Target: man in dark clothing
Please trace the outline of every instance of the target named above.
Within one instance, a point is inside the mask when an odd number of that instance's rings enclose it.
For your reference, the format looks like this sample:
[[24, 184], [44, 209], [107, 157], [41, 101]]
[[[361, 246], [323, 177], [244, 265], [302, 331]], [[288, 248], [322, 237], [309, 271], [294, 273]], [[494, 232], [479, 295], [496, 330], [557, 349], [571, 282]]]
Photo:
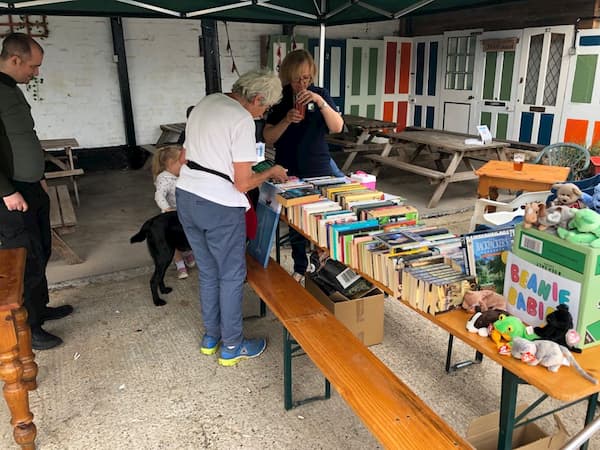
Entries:
[[0, 56], [0, 195], [3, 200], [0, 204], [0, 248], [26, 247], [27, 253], [24, 281], [24, 304], [28, 314], [28, 322], [31, 328], [33, 349], [40, 350], [52, 348], [62, 343], [62, 339], [43, 330], [42, 325], [45, 320], [59, 319], [70, 314], [74, 309], [69, 305], [53, 308], [47, 306], [49, 300], [46, 273], [46, 268], [51, 252], [51, 231], [49, 215], [49, 198], [46, 192], [46, 183], [44, 179], [44, 153], [34, 128], [34, 124], [29, 105], [17, 83], [27, 84], [38, 74], [43, 58], [43, 49], [33, 38], [21, 33], [11, 33], [4, 39]]

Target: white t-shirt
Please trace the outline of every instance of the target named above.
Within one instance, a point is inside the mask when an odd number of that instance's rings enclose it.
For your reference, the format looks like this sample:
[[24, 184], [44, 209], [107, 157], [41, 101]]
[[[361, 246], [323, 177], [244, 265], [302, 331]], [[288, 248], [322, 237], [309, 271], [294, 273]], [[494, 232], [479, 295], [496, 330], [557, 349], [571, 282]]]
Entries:
[[[227, 175], [234, 181], [233, 162], [256, 162], [255, 122], [252, 116], [238, 101], [223, 94], [217, 93], [204, 97], [194, 108], [188, 119], [185, 132], [186, 137], [184, 145], [187, 159], [203, 166], [220, 172]], [[190, 169], [186, 164], [181, 169], [177, 187], [211, 201], [225, 206], [250, 208], [247, 197], [236, 189], [232, 183], [216, 175], [202, 171]]]

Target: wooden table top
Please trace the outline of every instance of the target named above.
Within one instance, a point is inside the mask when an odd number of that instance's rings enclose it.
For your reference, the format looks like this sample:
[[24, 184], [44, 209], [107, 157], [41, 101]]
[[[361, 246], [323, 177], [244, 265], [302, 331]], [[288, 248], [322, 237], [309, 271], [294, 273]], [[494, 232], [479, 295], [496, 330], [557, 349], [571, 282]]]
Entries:
[[500, 149], [508, 147], [509, 143], [494, 141], [488, 144], [465, 144], [465, 137], [447, 133], [441, 130], [429, 130], [425, 131], [405, 131], [398, 133], [386, 133], [386, 136], [393, 140], [405, 141], [428, 145], [454, 151], [472, 151], [492, 149]]
[[514, 170], [512, 161], [503, 161], [493, 160], [488, 162], [474, 172], [480, 177], [485, 176], [492, 178], [497, 178], [521, 181], [532, 181], [551, 184], [558, 182], [565, 181], [569, 174], [570, 168], [566, 167], [524, 163], [522, 172]]
[[[466, 330], [466, 323], [471, 314], [462, 310], [454, 310], [433, 316], [420, 312], [424, 316], [472, 347], [499, 364], [532, 386], [554, 398], [565, 402], [569, 402], [581, 399], [600, 391], [600, 384], [594, 384], [584, 378], [571, 366], [562, 366], [557, 373], [550, 372], [547, 368], [540, 366], [530, 366], [511, 356], [499, 355], [495, 345], [489, 337], [482, 337], [475, 333], [471, 333]], [[580, 366], [594, 377], [600, 380], [600, 346], [584, 349], [582, 353], [573, 355]]]
[[68, 147], [72, 148], [75, 147], [79, 147], [78, 141], [74, 138], [62, 138], [60, 139], [52, 139], [40, 140], [40, 144], [45, 151], [59, 150], [63, 150]]
[[356, 127], [361, 128], [365, 130], [377, 130], [385, 128], [395, 128], [399, 125], [397, 123], [375, 119], [352, 115], [343, 115], [344, 123], [350, 127]]
[[181, 122], [183, 123], [164, 124], [160, 125], [160, 127], [163, 131], [167, 131], [179, 133], [183, 132], [185, 129], [186, 122]]

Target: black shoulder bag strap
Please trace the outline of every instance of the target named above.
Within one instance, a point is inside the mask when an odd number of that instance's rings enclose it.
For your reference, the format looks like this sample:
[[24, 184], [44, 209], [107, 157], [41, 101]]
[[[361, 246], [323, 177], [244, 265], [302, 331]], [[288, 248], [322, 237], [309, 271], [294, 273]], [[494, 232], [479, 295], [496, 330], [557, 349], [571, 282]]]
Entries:
[[220, 177], [234, 184], [233, 180], [227, 175], [221, 172], [208, 168], [196, 163], [193, 161], [188, 160], [187, 162], [187, 166], [191, 169], [196, 170], [207, 172]]

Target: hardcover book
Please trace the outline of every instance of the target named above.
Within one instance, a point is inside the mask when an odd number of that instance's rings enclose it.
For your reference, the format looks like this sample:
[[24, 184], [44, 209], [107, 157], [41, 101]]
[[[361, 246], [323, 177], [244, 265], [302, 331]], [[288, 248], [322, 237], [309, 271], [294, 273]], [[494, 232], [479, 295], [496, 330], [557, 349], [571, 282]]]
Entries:
[[465, 242], [467, 261], [470, 275], [474, 276], [479, 289], [490, 289], [503, 295], [506, 256], [512, 247], [514, 236], [514, 228], [505, 229], [475, 233], [465, 235]]

